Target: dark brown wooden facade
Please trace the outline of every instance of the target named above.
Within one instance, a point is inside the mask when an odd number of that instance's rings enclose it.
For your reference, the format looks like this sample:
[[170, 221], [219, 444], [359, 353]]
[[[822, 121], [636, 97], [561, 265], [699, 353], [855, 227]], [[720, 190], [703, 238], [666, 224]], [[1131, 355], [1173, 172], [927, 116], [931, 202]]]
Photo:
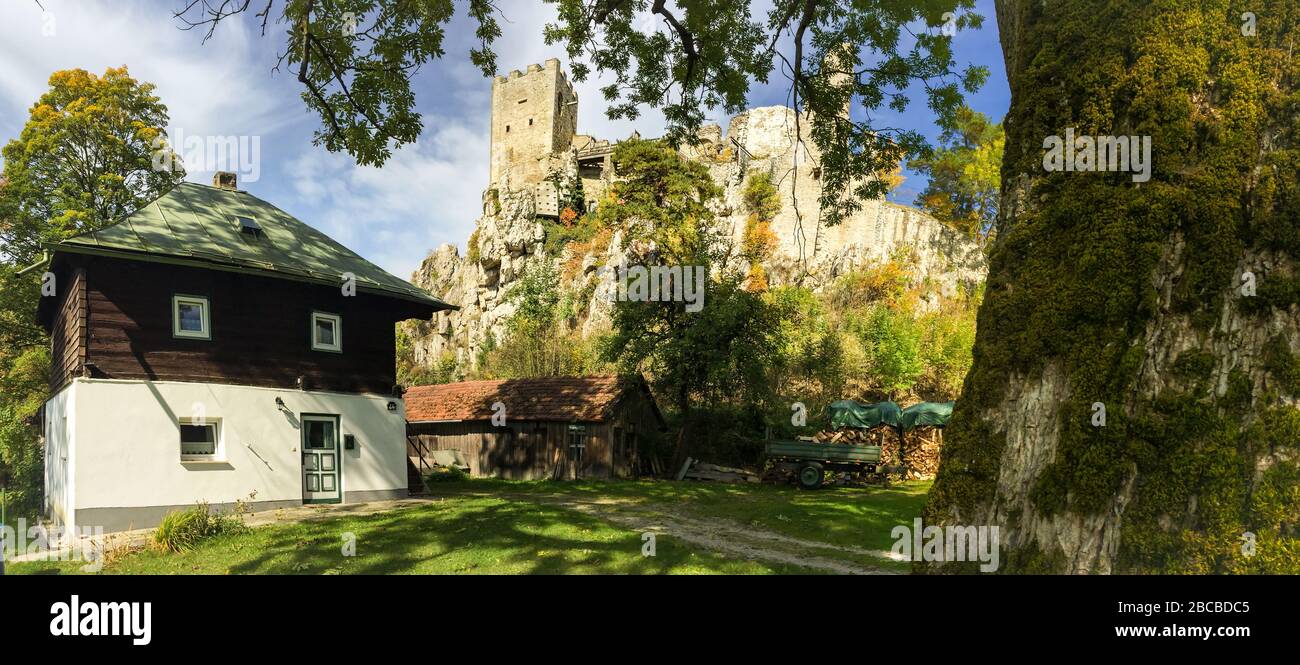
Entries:
[[414, 467], [419, 467], [421, 456], [432, 450], [457, 450], [470, 467], [470, 475], [524, 480], [534, 479], [634, 478], [643, 474], [638, 456], [643, 440], [664, 430], [664, 420], [644, 385], [629, 387], [610, 407], [605, 419], [598, 421], [508, 420], [506, 427], [494, 427], [489, 420], [430, 422], [407, 422], [408, 454]]
[[[346, 297], [338, 287], [239, 272], [76, 254], [59, 253], [50, 267], [56, 278], [56, 295], [43, 299], [39, 314], [52, 336], [52, 387], [56, 392], [75, 377], [203, 382], [285, 388], [390, 394], [396, 384], [394, 323], [407, 318], [429, 318], [435, 310], [432, 306], [365, 292]], [[172, 296], [178, 294], [202, 296], [209, 300], [211, 340], [173, 337]], [[313, 350], [309, 339], [313, 310], [342, 316], [342, 353]]]

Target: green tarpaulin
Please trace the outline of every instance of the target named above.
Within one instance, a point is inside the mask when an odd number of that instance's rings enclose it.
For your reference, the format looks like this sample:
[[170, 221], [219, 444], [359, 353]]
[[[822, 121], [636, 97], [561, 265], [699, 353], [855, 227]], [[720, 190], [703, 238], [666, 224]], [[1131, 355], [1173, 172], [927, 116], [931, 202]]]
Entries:
[[955, 402], [949, 402], [940, 403], [932, 402], [922, 402], [901, 410], [900, 423], [903, 430], [908, 431], [923, 426], [944, 427], [951, 416]]
[[847, 427], [870, 429], [883, 424], [907, 431], [923, 426], [944, 427], [950, 419], [955, 402], [922, 402], [901, 410], [895, 402], [888, 401], [871, 404], [864, 404], [851, 400], [840, 400], [830, 404], [828, 408], [832, 429]]
[[884, 424], [894, 427], [899, 427], [901, 411], [897, 404], [891, 401], [882, 402], [874, 404], [862, 404], [852, 400], [840, 400], [830, 404], [828, 408], [832, 428], [849, 427], [868, 429]]

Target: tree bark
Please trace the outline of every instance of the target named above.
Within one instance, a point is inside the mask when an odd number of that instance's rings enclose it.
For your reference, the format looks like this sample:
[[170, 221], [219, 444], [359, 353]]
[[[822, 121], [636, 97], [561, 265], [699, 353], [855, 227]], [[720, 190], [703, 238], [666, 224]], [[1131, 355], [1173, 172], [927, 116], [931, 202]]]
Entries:
[[[1293, 0], [1255, 2], [1253, 23], [1230, 1], [1137, 3], [1118, 0], [998, 0], [996, 11], [1011, 90], [1000, 214], [972, 367], [946, 435], [944, 458], [923, 519], [930, 525], [999, 526], [1004, 572], [1300, 572], [1300, 409], [1300, 264], [1300, 91], [1300, 56], [1295, 50], [1300, 8]], [[1048, 171], [1043, 163], [1047, 136], [1066, 137], [1068, 128], [1078, 137], [1151, 137], [1150, 181], [1135, 183], [1133, 171]], [[970, 570], [964, 563], [918, 563], [921, 573]]]

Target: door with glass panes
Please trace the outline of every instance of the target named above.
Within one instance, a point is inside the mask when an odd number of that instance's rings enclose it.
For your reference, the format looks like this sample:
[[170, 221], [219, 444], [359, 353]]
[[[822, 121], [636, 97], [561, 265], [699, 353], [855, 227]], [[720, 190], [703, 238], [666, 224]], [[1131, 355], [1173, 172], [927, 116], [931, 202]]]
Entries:
[[339, 448], [339, 420], [337, 416], [327, 415], [302, 415], [302, 463], [304, 503], [341, 503], [341, 456]]

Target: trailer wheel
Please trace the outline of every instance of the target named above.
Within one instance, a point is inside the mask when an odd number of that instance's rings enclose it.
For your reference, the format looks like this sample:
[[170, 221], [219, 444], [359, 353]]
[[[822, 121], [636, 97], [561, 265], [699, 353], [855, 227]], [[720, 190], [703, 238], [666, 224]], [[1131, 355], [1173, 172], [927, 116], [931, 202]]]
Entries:
[[821, 464], [813, 462], [808, 462], [801, 466], [799, 470], [798, 478], [800, 486], [806, 489], [816, 489], [822, 486], [825, 478], [825, 471]]

